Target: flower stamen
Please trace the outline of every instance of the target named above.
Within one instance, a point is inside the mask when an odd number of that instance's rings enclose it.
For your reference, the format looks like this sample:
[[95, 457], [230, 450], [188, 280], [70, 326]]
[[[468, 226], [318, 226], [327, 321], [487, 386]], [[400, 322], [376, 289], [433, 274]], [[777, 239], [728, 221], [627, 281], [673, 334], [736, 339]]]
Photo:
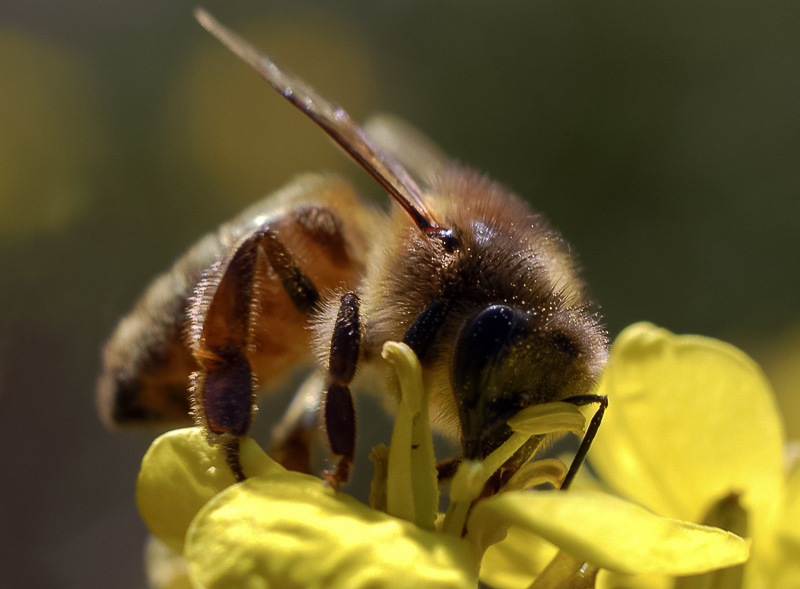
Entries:
[[546, 484], [552, 484], [556, 489], [560, 487], [567, 473], [567, 468], [563, 461], [553, 458], [532, 461], [522, 466], [509, 480], [503, 488], [503, 492], [507, 492], [520, 490], [526, 490], [539, 485]]
[[391, 364], [397, 377], [399, 397], [398, 409], [389, 450], [386, 492], [386, 513], [411, 522], [424, 529], [433, 530], [438, 512], [439, 492], [432, 436], [429, 424], [428, 395], [422, 380], [422, 369], [416, 356], [406, 344], [388, 341], [383, 348], [382, 357]]
[[521, 448], [533, 437], [557, 433], [571, 432], [580, 435], [584, 432], [586, 420], [580, 410], [573, 404], [557, 402], [526, 407], [507, 422], [514, 433], [482, 462], [462, 462], [451, 484], [450, 503], [444, 522], [443, 529], [446, 533], [461, 535], [472, 503], [479, 497], [487, 481]]

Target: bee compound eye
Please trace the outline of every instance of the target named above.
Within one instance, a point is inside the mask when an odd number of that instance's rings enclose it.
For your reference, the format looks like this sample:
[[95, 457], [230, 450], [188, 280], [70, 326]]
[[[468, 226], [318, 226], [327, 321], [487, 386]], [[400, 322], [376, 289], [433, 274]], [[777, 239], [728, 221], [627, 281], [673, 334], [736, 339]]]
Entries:
[[465, 408], [475, 408], [485, 391], [486, 379], [493, 366], [498, 365], [508, 353], [514, 343], [527, 330], [524, 318], [508, 306], [502, 305], [492, 305], [479, 313], [464, 326], [458, 338], [454, 355], [451, 377], [453, 388], [460, 406]]

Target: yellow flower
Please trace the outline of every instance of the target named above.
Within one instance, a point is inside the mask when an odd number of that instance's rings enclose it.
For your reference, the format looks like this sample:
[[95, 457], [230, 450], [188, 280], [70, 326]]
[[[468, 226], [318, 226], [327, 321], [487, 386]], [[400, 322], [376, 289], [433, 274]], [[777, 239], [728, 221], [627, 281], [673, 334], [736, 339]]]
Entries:
[[[718, 529], [661, 518], [633, 504], [604, 493], [512, 490], [477, 501], [487, 479], [533, 434], [584, 430], [585, 418], [573, 405], [558, 403], [529, 408], [509, 422], [515, 434], [483, 462], [463, 463], [452, 482], [448, 513], [443, 517], [437, 515], [438, 486], [427, 412], [427, 400], [417, 359], [405, 345], [390, 343], [384, 349], [384, 356], [395, 368], [400, 401], [390, 449], [373, 451], [379, 474], [373, 484], [370, 508], [344, 494], [333, 491], [316, 477], [285, 471], [249, 440], [243, 441], [243, 469], [251, 478], [235, 485], [219, 449], [208, 445], [202, 431], [194, 427], [169, 433], [156, 440], [143, 461], [136, 492], [139, 509], [154, 536], [185, 558], [191, 586], [204, 588], [329, 587], [476, 587], [485, 548], [501, 540], [510, 527], [520, 530], [527, 540], [520, 548], [535, 552], [543, 537], [572, 556], [562, 556], [539, 577], [551, 583], [578, 582], [573, 587], [592, 587], [597, 566], [624, 573], [647, 572], [679, 574], [696, 573], [745, 561], [750, 550], [745, 540]], [[554, 468], [551, 460], [530, 464], [509, 488], [523, 488], [536, 481], [562, 475], [565, 468]], [[500, 573], [525, 574], [528, 568], [513, 567]]]
[[[613, 400], [590, 454], [591, 463], [600, 478], [617, 493], [649, 508], [661, 516], [699, 522], [728, 521], [738, 534], [753, 538], [752, 558], [743, 571], [721, 573], [713, 580], [706, 578], [707, 585], [680, 581], [679, 587], [800, 588], [800, 471], [786, 474], [783, 463], [784, 433], [770, 387], [758, 366], [738, 349], [719, 341], [697, 336], [678, 336], [649, 324], [637, 324], [624, 331], [614, 343], [599, 392]], [[605, 586], [671, 587], [675, 581], [667, 579], [624, 579], [609, 577]]]

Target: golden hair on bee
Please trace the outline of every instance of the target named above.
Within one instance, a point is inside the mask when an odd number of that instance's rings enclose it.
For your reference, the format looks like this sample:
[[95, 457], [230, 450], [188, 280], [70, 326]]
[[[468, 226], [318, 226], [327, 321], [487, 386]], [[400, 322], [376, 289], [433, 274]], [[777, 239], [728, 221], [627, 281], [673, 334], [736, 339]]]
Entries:
[[[355, 453], [356, 423], [351, 387], [360, 368], [375, 364], [386, 341], [405, 341], [419, 357], [431, 393], [432, 414], [441, 430], [460, 440], [464, 458], [483, 459], [510, 436], [509, 418], [528, 406], [558, 401], [582, 405], [606, 401], [589, 394], [607, 358], [607, 336], [597, 313], [593, 311], [566, 242], [527, 204], [498, 183], [453, 162], [412, 127], [383, 116], [360, 128], [342, 109], [199, 9], [195, 15], [205, 28], [264, 77], [282, 95], [316, 123], [386, 190], [395, 204], [387, 214], [362, 204], [347, 183], [335, 177], [306, 175], [299, 178], [199, 242], [168, 273], [156, 280], [106, 346], [98, 395], [107, 422], [158, 423], [188, 414], [186, 391], [191, 380], [191, 411], [212, 442], [223, 443], [236, 477], [245, 478], [238, 460], [238, 442], [249, 430], [258, 387], [271, 389], [297, 366], [315, 363], [322, 383], [314, 400], [295, 403], [282, 423], [274, 454], [293, 468], [309, 471], [309, 434], [321, 421], [337, 466], [326, 475], [333, 486], [347, 480]], [[538, 436], [503, 466], [509, 476], [528, 460], [545, 439]], [[584, 456], [592, 437], [588, 435], [578, 453]], [[169, 390], [170, 406], [160, 401]]]

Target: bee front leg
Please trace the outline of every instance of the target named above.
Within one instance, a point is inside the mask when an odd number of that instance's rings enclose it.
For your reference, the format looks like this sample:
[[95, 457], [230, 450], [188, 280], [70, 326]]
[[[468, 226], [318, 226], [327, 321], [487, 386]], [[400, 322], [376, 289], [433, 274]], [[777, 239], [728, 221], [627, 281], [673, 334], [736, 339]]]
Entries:
[[354, 292], [348, 292], [341, 297], [340, 305], [331, 340], [324, 410], [325, 425], [332, 453], [340, 458], [335, 470], [324, 473], [328, 482], [334, 489], [348, 480], [354, 457], [356, 435], [355, 410], [349, 386], [355, 375], [360, 352], [361, 336], [361, 328], [359, 312], [360, 300]]

